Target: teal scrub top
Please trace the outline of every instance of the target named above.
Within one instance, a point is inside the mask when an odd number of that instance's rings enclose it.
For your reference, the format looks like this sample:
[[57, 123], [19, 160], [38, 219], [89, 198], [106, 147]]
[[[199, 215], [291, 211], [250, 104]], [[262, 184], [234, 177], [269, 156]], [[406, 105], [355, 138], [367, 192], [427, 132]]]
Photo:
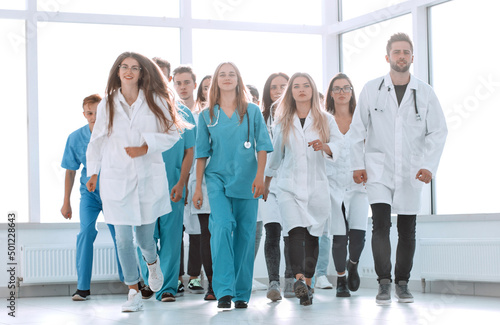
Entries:
[[[253, 199], [252, 186], [257, 170], [257, 163], [256, 152], [262, 151], [273, 152], [273, 147], [261, 111], [257, 105], [249, 103], [243, 120], [240, 124], [237, 111], [229, 118], [216, 104], [214, 108], [214, 119], [211, 123], [208, 108], [202, 111], [199, 118], [195, 152], [195, 158], [211, 157], [206, 167], [205, 173], [208, 194], [212, 191], [224, 191], [227, 197], [242, 199]], [[251, 144], [249, 149], [245, 148], [244, 144], [248, 138]], [[249, 131], [248, 120], [250, 127]]]
[[[196, 126], [194, 118], [190, 110], [185, 106], [179, 103], [177, 103], [178, 112], [183, 119], [194, 126], [192, 129], [185, 129], [180, 138], [173, 147], [168, 150], [163, 152], [162, 155], [166, 170], [169, 187], [170, 192], [175, 185], [176, 185], [179, 180], [181, 171], [182, 163], [184, 156], [184, 150], [191, 148], [195, 145], [196, 137]], [[185, 187], [183, 190], [183, 198], [185, 194]]]
[[[83, 166], [80, 179], [80, 193], [83, 194], [88, 192], [86, 184], [91, 177], [87, 177], [86, 160], [86, 152], [90, 140], [91, 134], [88, 124], [70, 134], [67, 141], [61, 165], [62, 168], [75, 171], [79, 169], [82, 164]], [[98, 178], [95, 191], [99, 194], [99, 178]]]

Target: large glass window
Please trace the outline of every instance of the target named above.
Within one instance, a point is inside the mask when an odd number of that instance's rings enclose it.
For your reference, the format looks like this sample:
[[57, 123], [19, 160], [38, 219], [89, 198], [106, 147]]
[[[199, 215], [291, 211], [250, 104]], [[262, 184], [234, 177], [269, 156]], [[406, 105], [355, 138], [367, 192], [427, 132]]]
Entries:
[[[342, 43], [342, 70], [349, 76], [353, 83], [356, 94], [360, 93], [364, 84], [368, 81], [383, 75], [386, 75], [389, 71], [389, 65], [385, 59], [387, 42], [391, 35], [400, 32], [407, 33], [411, 38], [412, 32], [412, 20], [410, 15], [405, 15], [400, 17], [365, 27], [342, 35], [341, 39]], [[419, 60], [416, 56], [414, 60]]]
[[307, 1], [299, 0], [275, 0], [271, 1], [265, 0], [254, 0], [250, 1], [236, 0], [192, 0], [192, 18], [201, 19], [239, 21], [262, 23], [291, 24], [298, 25], [322, 25], [321, 0], [311, 0]]
[[[59, 211], [63, 202], [65, 170], [60, 167], [67, 138], [69, 134], [87, 123], [82, 114], [82, 101], [84, 97], [95, 93], [104, 94], [109, 71], [117, 56], [125, 51], [135, 51], [150, 57], [159, 56], [171, 61], [174, 66], [180, 62], [179, 40], [179, 30], [174, 28], [140, 27], [105, 25], [54, 23], [44, 23], [43, 28], [39, 28], [38, 56], [39, 62], [39, 107], [40, 153], [41, 222], [61, 222], [63, 219]], [[72, 197], [73, 220], [78, 221], [79, 193], [79, 172], [76, 177]]]
[[394, 13], [390, 11], [398, 7], [390, 8], [390, 7], [406, 1], [408, 0], [344, 0], [340, 0], [341, 4], [342, 20], [346, 20], [366, 14], [380, 10], [374, 18], [378, 19], [383, 18], [389, 17]]
[[[455, 0], [431, 8], [433, 84], [446, 116], [449, 133], [437, 176], [437, 206], [439, 214], [500, 213], [500, 204], [498, 186], [500, 175], [496, 170], [500, 163], [500, 150], [498, 149], [500, 112], [498, 103], [500, 102], [500, 68], [496, 62], [496, 54], [500, 52], [500, 44], [491, 31], [500, 31], [500, 22], [497, 16], [496, 3], [488, 0], [478, 0], [474, 2], [474, 8], [481, 8], [479, 15], [471, 15], [471, 2], [466, 0]], [[467, 24], [462, 18], [467, 16]]]
[[[2, 186], [0, 186], [0, 213], [5, 217], [8, 211], [16, 211], [18, 215], [17, 222], [25, 222], [29, 221], [28, 188], [28, 159], [27, 136], [27, 114], [26, 91], [26, 67], [25, 22], [18, 20], [0, 20], [0, 28], [3, 36], [0, 40], [0, 46], [2, 54], [2, 78], [0, 78], [0, 89], [4, 90], [2, 98], [2, 117], [0, 121], [0, 137], [2, 141], [2, 152], [0, 162], [0, 169], [2, 173]], [[0, 222], [8, 221], [3, 217]]]
[[[306, 72], [310, 74], [317, 84], [318, 88], [322, 90], [322, 40], [320, 35], [307, 35], [272, 33], [210, 30], [194, 30], [193, 35], [193, 69], [200, 79], [207, 74], [213, 74], [216, 68], [221, 62], [230, 61], [234, 62], [239, 68], [245, 83], [255, 85], [261, 93], [265, 82], [269, 75], [275, 72], [282, 72], [291, 75], [296, 72]], [[231, 46], [216, 46], [213, 41], [218, 40], [223, 40]]]
[[38, 0], [38, 10], [52, 12], [68, 12], [87, 13], [104, 14], [123, 15], [142, 16], [179, 17], [179, 0], [170, 0], [166, 1], [160, 0], [141, 0], [140, 2], [135, 0], [108, 0], [104, 1], [98, 0], [72, 1], [42, 0]]

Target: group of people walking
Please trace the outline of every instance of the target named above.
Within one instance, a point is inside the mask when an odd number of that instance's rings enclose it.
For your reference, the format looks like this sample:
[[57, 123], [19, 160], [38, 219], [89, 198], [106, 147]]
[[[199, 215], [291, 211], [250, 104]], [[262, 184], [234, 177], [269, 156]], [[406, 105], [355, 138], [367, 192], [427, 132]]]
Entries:
[[[202, 262], [188, 267], [191, 289], [203, 292], [198, 276], [202, 264], [208, 279], [205, 300], [217, 300], [220, 308], [247, 308], [252, 292], [256, 229], [258, 216], [265, 228], [264, 252], [269, 278], [267, 297], [273, 301], [295, 296], [303, 306], [313, 304], [312, 283], [318, 259], [320, 236], [333, 236], [332, 254], [337, 274], [337, 297], [348, 297], [361, 286], [357, 266], [364, 246], [368, 212], [371, 205], [373, 224], [372, 249], [379, 286], [376, 303], [390, 304], [392, 275], [390, 241], [391, 213], [398, 214], [398, 242], [395, 271], [395, 294], [400, 302], [414, 302], [408, 286], [415, 247], [416, 215], [419, 211], [422, 185], [430, 182], [436, 172], [447, 134], [444, 115], [432, 87], [408, 73], [413, 57], [413, 45], [408, 35], [399, 33], [388, 40], [386, 60], [390, 65], [390, 74], [366, 83], [357, 103], [353, 86], [347, 74], [339, 73], [331, 80], [323, 101], [313, 79], [306, 73], [269, 75], [263, 90], [261, 107], [254, 104], [236, 65], [230, 62], [221, 63], [212, 75], [204, 78], [198, 88], [198, 101], [192, 98], [197, 79], [189, 66], [174, 69], [174, 87], [183, 102], [176, 102], [168, 86], [170, 67], [137, 53], [125, 52], [117, 58], [110, 72], [104, 100], [84, 101], [84, 114], [90, 125], [74, 132], [68, 139], [62, 166], [67, 169], [63, 215], [71, 218], [69, 200], [75, 172], [83, 163], [80, 210], [81, 227], [77, 242], [78, 288], [73, 300], [85, 300], [90, 294], [90, 275], [96, 218], [102, 206], [104, 217], [116, 239], [116, 249], [123, 281], [130, 289], [122, 311], [142, 310], [142, 299], [155, 295], [159, 301], [173, 301], [179, 293], [183, 224], [190, 235], [190, 260], [196, 256]], [[284, 291], [280, 282], [280, 256], [285, 258]], [[281, 235], [284, 240], [284, 253], [280, 252]], [[140, 263], [138, 268], [134, 236]]]

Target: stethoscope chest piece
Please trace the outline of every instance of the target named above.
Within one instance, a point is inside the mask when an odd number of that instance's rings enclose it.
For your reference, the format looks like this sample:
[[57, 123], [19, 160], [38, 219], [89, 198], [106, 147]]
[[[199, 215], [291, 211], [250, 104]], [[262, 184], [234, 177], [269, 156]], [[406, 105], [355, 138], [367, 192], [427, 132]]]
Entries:
[[250, 149], [251, 147], [251, 143], [248, 141], [246, 141], [244, 142], [244, 146], [246, 149]]

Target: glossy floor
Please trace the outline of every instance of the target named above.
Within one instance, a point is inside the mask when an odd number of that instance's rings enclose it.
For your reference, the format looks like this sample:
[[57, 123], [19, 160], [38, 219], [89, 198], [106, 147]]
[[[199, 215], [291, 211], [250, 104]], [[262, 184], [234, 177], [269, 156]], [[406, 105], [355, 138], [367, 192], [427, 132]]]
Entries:
[[0, 315], [0, 324], [30, 324], [71, 325], [166, 324], [170, 325], [187, 324], [197, 325], [206, 324], [229, 324], [233, 325], [246, 324], [312, 325], [329, 324], [416, 324], [420, 325], [427, 324], [500, 324], [500, 298], [494, 298], [471, 296], [430, 294], [415, 293], [415, 303], [409, 304], [396, 303], [394, 296], [392, 304], [385, 306], [376, 306], [374, 297], [376, 290], [362, 288], [350, 298], [335, 298], [335, 290], [324, 290], [316, 289], [313, 306], [300, 306], [296, 298], [286, 299], [272, 304], [266, 297], [266, 291], [258, 291], [253, 293], [248, 309], [232, 309], [228, 311], [219, 311], [215, 302], [205, 302], [202, 295], [186, 294], [175, 302], [163, 303], [152, 299], [144, 301], [144, 311], [132, 313], [121, 313], [121, 306], [126, 299], [125, 295], [97, 295], [84, 302], [73, 302], [69, 297], [21, 298], [16, 301], [16, 318], [8, 316], [8, 311], [4, 306]]

